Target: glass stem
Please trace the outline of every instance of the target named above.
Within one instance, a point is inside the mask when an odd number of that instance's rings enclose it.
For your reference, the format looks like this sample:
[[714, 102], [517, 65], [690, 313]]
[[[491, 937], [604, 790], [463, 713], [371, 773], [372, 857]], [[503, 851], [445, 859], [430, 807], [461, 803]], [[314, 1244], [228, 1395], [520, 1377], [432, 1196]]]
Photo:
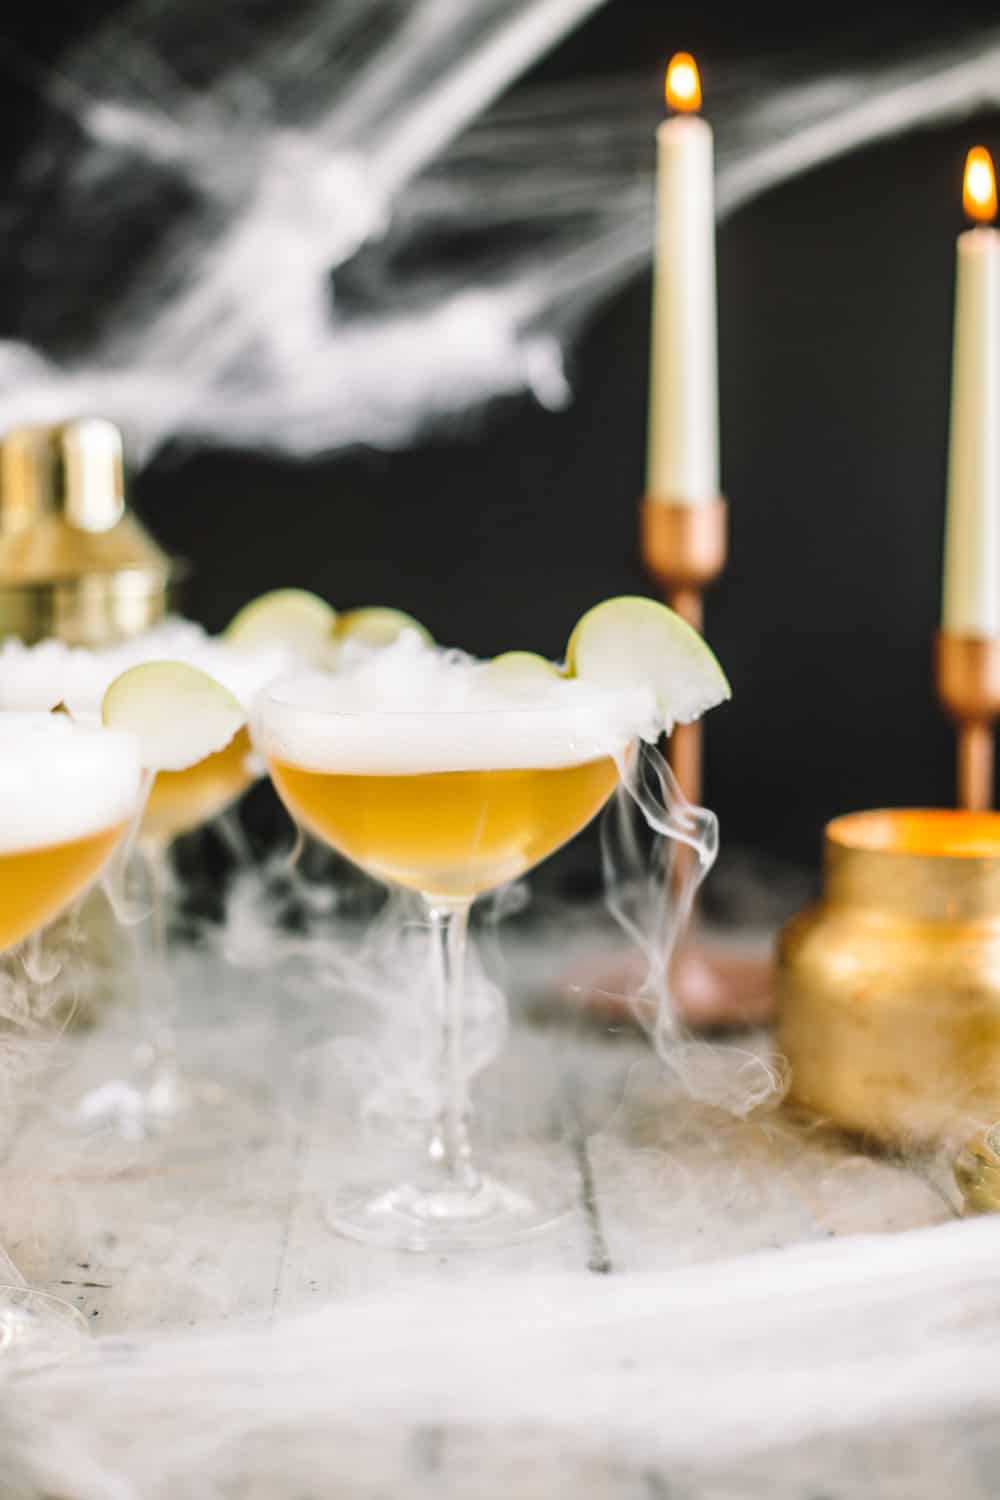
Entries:
[[169, 963], [168, 922], [168, 845], [162, 839], [147, 837], [142, 840], [142, 852], [149, 873], [151, 909], [147, 951], [148, 957], [147, 984], [151, 984], [152, 996], [146, 1012], [149, 1024], [149, 1034], [151, 1091], [162, 1096], [162, 1105], [169, 1113], [177, 1086], [176, 1041], [173, 1026], [174, 995]]
[[431, 933], [435, 1012], [438, 1031], [437, 1039], [439, 1106], [429, 1141], [429, 1154], [436, 1171], [444, 1175], [449, 1186], [468, 1191], [477, 1185], [480, 1176], [472, 1164], [468, 1128], [468, 1090], [463, 1048], [463, 1030], [465, 999], [465, 965], [470, 903], [443, 903], [428, 900]]

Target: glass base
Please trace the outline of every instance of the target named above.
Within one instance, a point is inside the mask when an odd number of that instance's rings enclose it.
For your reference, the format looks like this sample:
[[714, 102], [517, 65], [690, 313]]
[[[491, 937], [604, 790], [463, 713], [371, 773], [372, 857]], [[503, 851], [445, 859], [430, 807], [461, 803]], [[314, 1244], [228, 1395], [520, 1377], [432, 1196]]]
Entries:
[[89, 1325], [78, 1309], [62, 1299], [24, 1286], [0, 1284], [0, 1371], [8, 1360], [16, 1360], [20, 1369], [27, 1365], [38, 1367], [64, 1359], [78, 1352], [89, 1336]]
[[86, 1133], [111, 1133], [127, 1141], [138, 1142], [168, 1130], [188, 1105], [187, 1095], [175, 1074], [167, 1071], [150, 1083], [140, 1084], [127, 1079], [110, 1080], [90, 1090], [80, 1098], [72, 1114], [72, 1125]]
[[485, 1174], [467, 1186], [459, 1184], [430, 1187], [407, 1184], [378, 1187], [375, 1182], [334, 1199], [327, 1208], [327, 1220], [336, 1232], [367, 1244], [390, 1249], [428, 1252], [442, 1252], [507, 1245], [546, 1229], [563, 1219], [571, 1208], [570, 1194], [561, 1192], [539, 1194], [519, 1191]]

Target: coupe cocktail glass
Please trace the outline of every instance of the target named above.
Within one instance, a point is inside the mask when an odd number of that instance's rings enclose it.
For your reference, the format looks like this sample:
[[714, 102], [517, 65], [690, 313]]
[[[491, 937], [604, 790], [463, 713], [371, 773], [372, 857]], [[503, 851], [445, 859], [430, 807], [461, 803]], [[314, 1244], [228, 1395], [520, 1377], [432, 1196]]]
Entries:
[[373, 1180], [331, 1206], [335, 1228], [356, 1239], [396, 1248], [443, 1249], [505, 1242], [551, 1222], [549, 1205], [479, 1170], [470, 1147], [467, 1072], [462, 1058], [465, 963], [469, 910], [477, 897], [523, 875], [580, 831], [603, 807], [619, 782], [619, 769], [629, 752], [628, 736], [601, 721], [589, 699], [583, 714], [563, 699], [558, 705], [431, 711], [360, 711], [352, 714], [309, 705], [311, 682], [321, 703], [325, 692], [322, 676], [315, 674], [276, 685], [257, 701], [252, 730], [281, 797], [295, 821], [381, 881], [418, 892], [426, 909], [432, 949], [438, 1107], [421, 1167], [407, 1182]]
[[[150, 661], [169, 660], [194, 665], [222, 682], [245, 705], [270, 681], [295, 667], [300, 658], [278, 643], [241, 649], [208, 634], [193, 622], [172, 618], [129, 640], [97, 649], [71, 649], [55, 639], [28, 646], [10, 639], [0, 647], [0, 707], [38, 709], [63, 703], [78, 720], [99, 720], [103, 696], [113, 680], [130, 668]], [[161, 771], [152, 783], [143, 816], [141, 838], [148, 851], [162, 854], [176, 837], [204, 825], [231, 805], [256, 778], [247, 732], [243, 729], [221, 750], [180, 771]]]
[[[119, 1074], [88, 1089], [73, 1111], [74, 1122], [86, 1131], [108, 1128], [133, 1140], [168, 1126], [183, 1105], [184, 1091], [178, 1070], [173, 1020], [174, 1000], [168, 939], [169, 849], [174, 840], [221, 815], [263, 772], [252, 756], [247, 729], [243, 726], [224, 747], [183, 769], [159, 771], [150, 784], [136, 843], [148, 877], [150, 916], [138, 940], [142, 953], [141, 1003], [143, 1036]], [[113, 680], [130, 668], [156, 660], [172, 660], [195, 666], [224, 682], [237, 699], [246, 705], [265, 684], [297, 665], [297, 655], [279, 644], [239, 650], [222, 638], [210, 636], [192, 622], [172, 618], [129, 640], [98, 649], [72, 649], [55, 639], [28, 646], [10, 639], [0, 647], [0, 704], [31, 709], [61, 703], [79, 720], [99, 723], [103, 696]]]
[[7, 950], [54, 918], [94, 880], [126, 830], [138, 806], [141, 776], [138, 749], [131, 737], [104, 729], [79, 725], [63, 714], [0, 713], [0, 949]]
[[[101, 871], [135, 817], [140, 799], [141, 774], [138, 749], [131, 737], [98, 728], [82, 727], [60, 714], [0, 713], [0, 947], [5, 951], [30, 936], [77, 898]], [[10, 1286], [0, 1288], [0, 1358], [7, 1351], [37, 1353], [43, 1358], [63, 1352], [82, 1320], [74, 1308], [48, 1295]]]
[[143, 814], [140, 841], [151, 862], [159, 863], [166, 858], [167, 850], [175, 838], [204, 826], [232, 806], [261, 774], [254, 768], [248, 733], [246, 728], [239, 730], [227, 746], [197, 762], [194, 766], [180, 771], [161, 771], [155, 776]]
[[150, 787], [136, 841], [149, 878], [150, 912], [144, 940], [146, 980], [150, 992], [142, 997], [149, 1035], [136, 1052], [138, 1079], [117, 1080], [91, 1091], [80, 1103], [80, 1120], [88, 1128], [109, 1121], [119, 1133], [133, 1140], [168, 1126], [185, 1105], [186, 1092], [178, 1065], [174, 1015], [175, 1003], [169, 932], [171, 889], [170, 848], [175, 839], [210, 822], [229, 809], [261, 774], [254, 766], [247, 729], [240, 728], [226, 746], [182, 770], [157, 772]]

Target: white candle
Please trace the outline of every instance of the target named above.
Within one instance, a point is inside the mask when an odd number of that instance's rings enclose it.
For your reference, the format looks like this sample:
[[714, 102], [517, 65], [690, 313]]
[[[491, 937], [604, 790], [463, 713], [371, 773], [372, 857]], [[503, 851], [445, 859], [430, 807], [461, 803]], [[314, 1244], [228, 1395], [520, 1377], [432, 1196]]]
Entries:
[[957, 634], [1000, 638], [1000, 233], [989, 224], [997, 212], [996, 188], [991, 159], [985, 149], [974, 148], [966, 163], [964, 198], [967, 213], [980, 224], [958, 238], [942, 629]]
[[691, 504], [713, 501], [719, 496], [718, 418], [713, 134], [709, 125], [694, 112], [700, 107], [701, 93], [696, 64], [687, 54], [679, 54], [671, 61], [667, 77], [667, 100], [679, 113], [663, 122], [657, 132], [657, 217], [653, 296], [648, 443], [647, 496], [664, 502]]

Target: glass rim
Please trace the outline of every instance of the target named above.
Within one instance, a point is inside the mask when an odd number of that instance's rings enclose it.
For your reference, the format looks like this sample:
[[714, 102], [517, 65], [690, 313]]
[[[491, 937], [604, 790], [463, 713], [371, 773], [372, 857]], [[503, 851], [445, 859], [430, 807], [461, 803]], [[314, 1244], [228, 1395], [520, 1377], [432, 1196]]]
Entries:
[[[511, 716], [522, 717], [529, 716], [568, 720], [585, 716], [599, 733], [606, 727], [606, 718], [597, 711], [595, 705], [540, 704], [529, 701], [514, 701], [504, 706], [472, 705], [460, 708], [440, 708], [429, 706], [418, 708], [388, 708], [380, 707], [345, 709], [291, 701], [280, 694], [280, 684], [273, 684], [261, 692], [250, 712], [250, 721], [260, 720], [262, 710], [269, 706], [295, 713], [337, 720], [384, 719], [420, 720], [434, 722], [451, 719], [456, 720]], [[633, 729], [620, 734], [622, 744], [640, 738], [640, 730]]]

